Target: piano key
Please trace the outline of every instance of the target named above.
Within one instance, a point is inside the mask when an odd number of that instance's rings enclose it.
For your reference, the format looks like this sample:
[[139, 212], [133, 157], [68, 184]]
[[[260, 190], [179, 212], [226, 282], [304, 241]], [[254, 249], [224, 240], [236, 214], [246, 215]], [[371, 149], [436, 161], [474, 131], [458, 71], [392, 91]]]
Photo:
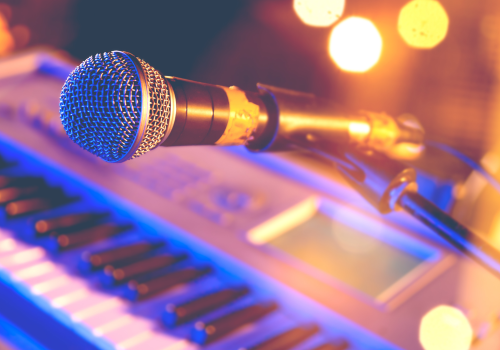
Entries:
[[[126, 314], [122, 312], [120, 317], [114, 317], [110, 320], [104, 323], [100, 323], [100, 326], [93, 329], [93, 334], [97, 336], [101, 336], [125, 326], [133, 322], [134, 318], [131, 314]], [[106, 319], [101, 317], [99, 321]], [[107, 312], [105, 315], [105, 317], [109, 315]]]
[[81, 288], [74, 291], [61, 296], [57, 297], [52, 300], [51, 301], [51, 305], [55, 308], [61, 308], [63, 307], [71, 304], [88, 297], [90, 293], [91, 292], [87, 289], [85, 288]]
[[39, 186], [45, 184], [45, 183], [44, 179], [40, 177], [24, 176], [6, 176], [0, 175], [0, 189], [2, 189], [13, 186], [23, 187], [24, 186]]
[[33, 262], [41, 259], [46, 256], [46, 251], [39, 247], [33, 247], [28, 249], [8, 255], [4, 257], [0, 257], [0, 265], [4, 267], [18, 266]]
[[144, 342], [145, 342], [151, 338], [154, 334], [152, 330], [146, 330], [129, 338], [117, 344], [116, 347], [119, 350], [128, 350], [140, 345], [142, 346]]
[[150, 242], [144, 241], [120, 247], [93, 253], [87, 251], [82, 254], [81, 261], [79, 267], [86, 272], [103, 268], [107, 265], [119, 264], [130, 260], [130, 259], [138, 257], [150, 252], [155, 249], [164, 245], [163, 241]]
[[[99, 315], [105, 312], [107, 313], [111, 310], [124, 307], [126, 305], [123, 300], [117, 297], [107, 297], [106, 299], [95, 302], [96, 300], [94, 299], [90, 302], [89, 302], [88, 306], [74, 311], [69, 308], [66, 310], [71, 313], [71, 317], [73, 321], [80, 322], [94, 316]], [[79, 308], [81, 305], [78, 305]]]
[[131, 300], [143, 300], [168, 290], [172, 288], [192, 281], [210, 272], [212, 269], [209, 267], [199, 269], [190, 267], [176, 271], [171, 272], [159, 277], [144, 282], [138, 283], [134, 281], [129, 282], [128, 287], [128, 294], [125, 296]]
[[167, 334], [154, 332], [147, 340], [143, 342], [136, 346], [131, 346], [130, 349], [133, 350], [145, 349], [150, 350], [172, 350], [176, 349], [180, 350], [185, 349], [189, 346], [189, 342], [184, 339], [182, 339], [168, 335]]
[[19, 200], [8, 203], [5, 207], [5, 213], [8, 218], [15, 218], [21, 216], [35, 213], [51, 209], [71, 202], [76, 200], [76, 198], [71, 198], [65, 197], [61, 189], [53, 189], [52, 191], [42, 196], [37, 196], [32, 198]]
[[85, 281], [81, 279], [71, 278], [69, 278], [66, 282], [65, 284], [58, 288], [55, 288], [42, 294], [47, 299], [52, 300], [58, 298], [58, 297], [66, 295], [75, 291], [84, 288], [82, 289], [87, 288], [87, 285]]
[[69, 283], [70, 283], [70, 278], [66, 275], [58, 275], [48, 280], [32, 285], [31, 290], [32, 293], [36, 295], [41, 295], [56, 289], [64, 286]]
[[319, 346], [312, 349], [310, 350], [345, 350], [349, 348], [349, 344], [347, 341], [343, 341], [338, 344], [330, 344], [332, 343], [323, 344]]
[[[77, 302], [68, 305], [62, 308], [71, 315], [80, 312], [80, 311], [89, 309], [92, 310], [91, 308], [97, 306], [94, 312], [98, 312], [99, 308], [98, 305], [108, 305], [104, 303], [113, 299], [119, 300], [119, 298], [108, 294], [102, 293], [94, 289], [89, 287], [89, 285], [85, 285], [84, 288], [86, 288], [90, 293], [88, 297]], [[119, 306], [117, 302], [111, 302], [108, 306], [116, 305]]]
[[11, 201], [17, 200], [34, 196], [42, 193], [47, 190], [47, 187], [37, 186], [29, 186], [25, 187], [9, 187], [0, 189], [0, 204], [5, 204]]
[[54, 235], [65, 233], [67, 229], [73, 229], [76, 227], [80, 228], [81, 225], [89, 225], [94, 223], [108, 215], [107, 213], [81, 213], [77, 214], [73, 214], [47, 219], [38, 220], [35, 224], [35, 233], [37, 236]]
[[52, 272], [56, 270], [57, 266], [53, 263], [49, 261], [46, 261], [39, 263], [29, 267], [25, 268], [13, 273], [13, 276], [16, 280], [23, 281], [42, 276]]
[[130, 225], [118, 225], [110, 223], [106, 223], [74, 232], [57, 236], [51, 238], [48, 244], [49, 249], [59, 251], [67, 250], [100, 241], [111, 237], [121, 233], [133, 227]]
[[6, 258], [14, 254], [22, 252], [30, 249], [34, 246], [29, 245], [10, 237], [6, 236], [5, 238], [1, 238], [0, 241], [0, 257], [5, 258]]
[[153, 329], [155, 329], [155, 325], [154, 321], [138, 317], [133, 317], [133, 321], [128, 323], [125, 325], [114, 330], [107, 332], [103, 337], [116, 344], [121, 344], [135, 337], [144, 332], [152, 332]]
[[163, 315], [163, 321], [167, 327], [172, 327], [185, 323], [194, 319], [204, 314], [208, 313], [237, 299], [249, 293], [249, 290], [246, 286], [241, 288], [227, 289], [221, 290], [178, 305], [171, 303], [166, 306], [166, 309]]
[[8, 237], [9, 238], [4, 238], [0, 240], [0, 255], [7, 253], [9, 253], [18, 249], [18, 246], [16, 241], [12, 238]]
[[258, 320], [278, 308], [276, 303], [269, 303], [267, 304], [259, 304], [243, 308], [228, 315], [223, 316], [214, 320], [207, 322], [196, 321], [192, 334], [192, 341], [202, 345], [208, 344], [230, 333], [243, 326], [254, 322]]
[[257, 345], [249, 347], [240, 348], [240, 350], [288, 350], [293, 348], [319, 331], [319, 326], [314, 325], [307, 327], [297, 327], [280, 334]]
[[[129, 309], [125, 307], [117, 307], [119, 308], [112, 309], [106, 312], [83, 319], [81, 322], [89, 328], [97, 336], [101, 336], [107, 333], [120, 327], [122, 323], [125, 324], [123, 320], [127, 318], [131, 321], [135, 318], [131, 313]], [[122, 319], [122, 321], [117, 321]]]
[[102, 279], [104, 284], [109, 286], [127, 282], [134, 278], [136, 278], [146, 274], [172, 265], [188, 256], [184, 254], [179, 255], [163, 254], [160, 255], [154, 256], [123, 266], [114, 268], [114, 267], [110, 265], [106, 266], [105, 273]]
[[[54, 269], [45, 274], [33, 277], [24, 281], [31, 288], [32, 288], [37, 285], [39, 285], [45, 282], [51, 281], [59, 277], [65, 276], [69, 278], [66, 271], [60, 266], [55, 265]], [[56, 288], [54, 288], [49, 288], [49, 290], [52, 290]]]
[[166, 347], [160, 347], [154, 350], [200, 350], [199, 346], [190, 342], [187, 340], [180, 340], [173, 344], [169, 345]]

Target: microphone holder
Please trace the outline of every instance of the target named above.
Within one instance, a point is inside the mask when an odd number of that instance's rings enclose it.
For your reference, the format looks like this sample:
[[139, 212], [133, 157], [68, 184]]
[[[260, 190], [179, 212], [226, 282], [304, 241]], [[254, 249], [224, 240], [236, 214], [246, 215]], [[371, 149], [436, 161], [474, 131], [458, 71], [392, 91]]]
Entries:
[[312, 152], [335, 163], [337, 168], [351, 185], [380, 212], [384, 214], [397, 210], [403, 210], [413, 216], [451, 244], [458, 250], [487, 268], [500, 278], [500, 252], [483, 238], [460, 223], [417, 192], [416, 171], [412, 168], [383, 154], [371, 150], [367, 151], [349, 148], [342, 149], [329, 147], [327, 151], [319, 148], [313, 148], [305, 143], [301, 146]]

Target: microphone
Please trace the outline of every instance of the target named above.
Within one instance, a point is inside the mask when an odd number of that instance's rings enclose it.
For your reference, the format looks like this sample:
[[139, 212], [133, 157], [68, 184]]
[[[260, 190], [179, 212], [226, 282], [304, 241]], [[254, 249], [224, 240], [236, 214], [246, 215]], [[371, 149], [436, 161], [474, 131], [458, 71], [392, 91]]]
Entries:
[[257, 92], [243, 91], [237, 88], [206, 84], [174, 77], [164, 76], [141, 59], [127, 52], [114, 51], [89, 57], [70, 74], [62, 89], [60, 100], [60, 114], [63, 127], [70, 138], [81, 147], [108, 162], [121, 162], [135, 158], [159, 146], [202, 145], [244, 145], [254, 151], [286, 149], [296, 145], [318, 149], [329, 150], [339, 145], [353, 144], [364, 149], [372, 149], [396, 156], [401, 153], [401, 145], [417, 155], [422, 148], [423, 130], [414, 118], [394, 119], [383, 113], [364, 112], [354, 113], [345, 110], [329, 100], [319, 98], [312, 94], [288, 90], [260, 84]]
[[401, 208], [414, 216], [471, 257], [500, 275], [500, 257], [490, 245], [416, 192], [416, 171], [410, 167], [386, 156], [409, 158], [422, 150], [423, 130], [413, 117], [393, 118], [383, 113], [364, 112], [352, 113], [327, 100], [309, 94], [258, 84], [258, 92], [243, 91], [237, 88], [205, 84], [173, 77], [165, 77], [144, 61], [127, 52], [114, 51], [89, 57], [71, 73], [63, 87], [60, 100], [60, 113], [63, 126], [69, 137], [84, 149], [109, 162], [122, 162], [139, 156], [159, 146], [196, 145], [244, 145], [252, 151], [277, 150], [298, 145], [333, 161], [344, 176], [359, 192], [383, 214]]

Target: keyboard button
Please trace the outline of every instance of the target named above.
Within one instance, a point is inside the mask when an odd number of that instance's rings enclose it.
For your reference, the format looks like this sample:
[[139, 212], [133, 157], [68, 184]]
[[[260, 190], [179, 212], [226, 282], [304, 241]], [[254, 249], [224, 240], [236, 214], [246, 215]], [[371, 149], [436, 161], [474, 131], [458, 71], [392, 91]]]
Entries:
[[185, 323], [205, 314], [215, 310], [218, 308], [228, 304], [245, 295], [250, 291], [247, 287], [241, 287], [243, 288], [224, 289], [178, 305], [171, 303], [166, 306], [166, 309], [163, 315], [163, 321], [166, 326], [171, 327]]
[[176, 271], [171, 272], [159, 277], [139, 283], [135, 281], [130, 281], [128, 285], [128, 289], [126, 297], [131, 300], [137, 301], [146, 299], [175, 287], [192, 281], [212, 271], [210, 267], [199, 269], [190, 267]]
[[257, 345], [247, 348], [240, 348], [240, 350], [288, 350], [293, 348], [313, 335], [319, 331], [319, 326], [314, 325], [307, 327], [300, 327], [294, 328], [290, 330], [280, 334]]
[[83, 271], [94, 271], [103, 268], [108, 265], [119, 264], [129, 261], [133, 258], [139, 257], [154, 250], [164, 245], [164, 241], [152, 242], [141, 241], [143, 242], [140, 242], [120, 247], [98, 252], [90, 253], [92, 252], [84, 252], [82, 255], [80, 266]]
[[247, 307], [230, 314], [208, 322], [196, 322], [192, 334], [192, 340], [199, 344], [208, 344], [226, 335], [247, 324], [257, 321], [271, 312], [277, 309], [277, 304], [273, 303], [267, 304], [259, 304]]
[[108, 223], [104, 224], [70, 233], [71, 234], [64, 234], [50, 238], [49, 248], [56, 251], [60, 251], [67, 250], [100, 241], [121, 233], [132, 228], [132, 225], [123, 225], [121, 226]]
[[42, 194], [44, 190], [48, 190], [46, 187], [38, 186], [29, 186], [25, 187], [9, 187], [0, 189], [0, 205], [6, 204], [6, 203], [20, 199], [32, 197], [36, 195]]
[[69, 198], [65, 196], [61, 189], [51, 189], [51, 191], [46, 193], [42, 196], [37, 196], [32, 198], [19, 200], [8, 203], [5, 208], [5, 211], [7, 218], [14, 218], [47, 210], [69, 203], [76, 200], [76, 198]]
[[38, 236], [57, 235], [68, 232], [68, 230], [72, 230], [80, 228], [84, 226], [95, 224], [99, 220], [109, 215], [105, 213], [95, 214], [97, 213], [80, 213], [78, 214], [73, 214], [47, 219], [38, 220], [35, 224], [35, 234]]
[[127, 282], [131, 280], [160, 269], [168, 267], [188, 256], [184, 254], [179, 255], [163, 254], [161, 255], [154, 256], [120, 267], [114, 267], [110, 265], [106, 266], [105, 270], [105, 274], [103, 278], [103, 284], [110, 286]]

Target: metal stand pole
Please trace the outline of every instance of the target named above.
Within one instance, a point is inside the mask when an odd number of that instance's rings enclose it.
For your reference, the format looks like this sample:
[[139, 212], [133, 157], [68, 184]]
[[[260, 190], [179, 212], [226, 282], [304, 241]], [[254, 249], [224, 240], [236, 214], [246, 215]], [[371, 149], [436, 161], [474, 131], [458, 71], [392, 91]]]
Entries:
[[417, 193], [416, 176], [414, 169], [384, 155], [373, 151], [363, 152], [355, 149], [335, 150], [336, 152], [307, 148], [311, 151], [334, 162], [339, 170], [354, 188], [382, 213], [387, 213], [401, 208], [429, 227], [463, 253], [489, 269], [500, 278], [500, 252], [481, 237], [461, 224], [434, 204]]

